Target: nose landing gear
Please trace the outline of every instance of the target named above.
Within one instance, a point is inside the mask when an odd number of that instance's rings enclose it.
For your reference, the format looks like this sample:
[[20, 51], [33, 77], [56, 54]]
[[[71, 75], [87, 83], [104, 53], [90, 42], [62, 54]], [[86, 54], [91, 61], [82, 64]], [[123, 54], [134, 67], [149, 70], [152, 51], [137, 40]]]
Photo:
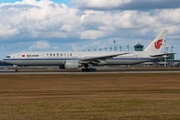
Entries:
[[19, 71], [17, 66], [15, 69], [15, 72], [18, 72]]

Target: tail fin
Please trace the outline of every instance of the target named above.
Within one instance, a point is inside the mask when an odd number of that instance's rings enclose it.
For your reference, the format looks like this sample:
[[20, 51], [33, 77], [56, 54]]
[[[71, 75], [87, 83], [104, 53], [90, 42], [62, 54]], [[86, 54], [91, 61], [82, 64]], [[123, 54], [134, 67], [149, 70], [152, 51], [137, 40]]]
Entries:
[[144, 51], [149, 52], [160, 53], [162, 48], [162, 46], [165, 41], [166, 35], [168, 31], [169, 30], [163, 30], [150, 44], [146, 47]]

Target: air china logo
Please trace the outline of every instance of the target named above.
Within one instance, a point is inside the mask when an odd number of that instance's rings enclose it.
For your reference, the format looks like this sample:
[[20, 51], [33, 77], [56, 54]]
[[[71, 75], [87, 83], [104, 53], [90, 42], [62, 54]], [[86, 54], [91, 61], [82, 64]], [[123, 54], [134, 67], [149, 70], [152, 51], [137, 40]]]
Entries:
[[154, 43], [154, 45], [156, 49], [160, 49], [161, 48], [163, 39], [159, 39], [158, 41]]

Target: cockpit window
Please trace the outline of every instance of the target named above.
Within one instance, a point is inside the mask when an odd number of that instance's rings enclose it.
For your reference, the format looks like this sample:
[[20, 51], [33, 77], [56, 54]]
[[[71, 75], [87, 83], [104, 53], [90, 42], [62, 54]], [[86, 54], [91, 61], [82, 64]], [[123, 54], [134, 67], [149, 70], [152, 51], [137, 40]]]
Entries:
[[10, 56], [6, 56], [6, 58], [12, 58]]

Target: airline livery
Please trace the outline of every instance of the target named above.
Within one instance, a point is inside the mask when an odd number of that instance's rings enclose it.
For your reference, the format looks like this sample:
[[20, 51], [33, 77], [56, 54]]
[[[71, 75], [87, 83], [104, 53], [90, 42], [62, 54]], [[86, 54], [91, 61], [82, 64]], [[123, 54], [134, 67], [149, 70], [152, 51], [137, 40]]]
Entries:
[[[12, 64], [16, 66], [59, 66], [60, 69], [70, 69], [68, 70], [74, 69], [78, 69], [79, 67], [83, 67], [82, 69], [83, 73], [85, 71], [97, 71], [95, 70], [97, 69], [92, 66], [113, 65], [132, 65], [154, 60], [162, 57], [166, 55], [168, 55], [168, 53], [165, 54], [161, 53], [161, 51], [166, 35], [168, 31], [167, 30], [163, 30], [145, 49], [144, 51], [131, 51], [133, 52], [127, 51], [122, 52], [118, 51], [100, 52], [93, 51], [95, 52], [65, 52], [61, 51], [57, 52], [22, 52], [16, 53], [6, 56], [6, 57], [3, 61], [7, 63]], [[17, 67], [15, 71], [18, 71]]]

